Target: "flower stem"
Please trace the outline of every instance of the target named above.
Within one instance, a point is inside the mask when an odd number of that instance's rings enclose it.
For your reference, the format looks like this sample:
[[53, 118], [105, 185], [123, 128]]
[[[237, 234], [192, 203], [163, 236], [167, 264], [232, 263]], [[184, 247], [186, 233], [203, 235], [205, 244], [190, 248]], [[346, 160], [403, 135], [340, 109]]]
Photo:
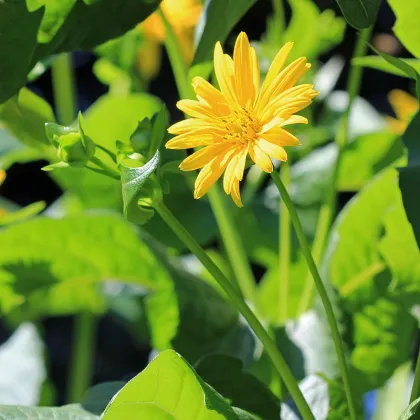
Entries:
[[356, 413], [354, 401], [351, 389], [348, 368], [344, 352], [344, 348], [340, 333], [338, 328], [338, 324], [324, 284], [320, 276], [316, 265], [312, 256], [311, 251], [295, 207], [284, 185], [277, 172], [273, 171], [271, 176], [279, 191], [282, 199], [289, 212], [298, 240], [321, 299], [325, 310], [334, 342], [344, 386], [350, 414], [351, 420], [356, 420]]
[[[291, 225], [290, 216], [283, 200], [280, 202], [279, 221], [279, 319], [280, 323], [286, 322], [288, 315], [289, 283], [290, 278], [291, 236]], [[281, 166], [280, 176], [284, 185], [288, 186], [290, 181], [290, 166], [288, 162], [284, 162]]]
[[96, 335], [96, 326], [97, 320], [96, 316], [90, 313], [82, 313], [75, 318], [74, 333], [74, 341], [69, 376], [68, 394], [67, 399], [69, 403], [74, 403], [79, 402], [85, 392], [90, 385], [92, 370], [94, 351], [94, 339]]
[[[119, 172], [118, 172], [107, 165], [98, 158], [94, 156], [95, 157], [92, 157], [90, 161], [95, 164], [105, 172], [105, 174], [114, 179], [119, 180], [120, 180], [120, 176]], [[88, 168], [91, 169], [93, 168]]]
[[253, 165], [249, 170], [246, 178], [245, 183], [242, 194], [242, 201], [245, 206], [249, 205], [258, 191], [265, 179], [266, 173], [260, 169], [257, 165]]
[[417, 360], [415, 369], [414, 380], [410, 397], [410, 403], [411, 403], [416, 399], [420, 397], [420, 349], [419, 352]]
[[286, 23], [285, 18], [284, 8], [283, 4], [283, 0], [272, 0], [273, 6], [273, 13], [276, 20], [276, 24], [277, 31], [281, 34], [283, 34], [285, 27]]
[[54, 100], [59, 124], [69, 125], [76, 119], [76, 104], [74, 88], [74, 75], [72, 69], [72, 61], [71, 54], [62, 53], [64, 54], [59, 55], [52, 65], [52, 81], [54, 96]]
[[[218, 185], [214, 185], [208, 194], [211, 206], [216, 218], [229, 260], [231, 264], [239, 287], [244, 297], [250, 301], [255, 302], [255, 280], [244, 248], [240, 238], [239, 233], [235, 226], [232, 214], [227, 207], [222, 194]], [[193, 93], [188, 78], [188, 70], [182, 56], [178, 41], [171, 25], [160, 8], [159, 13], [165, 26], [166, 33], [165, 38], [165, 45], [171, 64], [180, 97], [183, 98], [191, 98]]]
[[201, 247], [164, 204], [160, 203], [154, 207], [162, 218], [177, 236], [202, 263], [223, 289], [231, 300], [234, 305], [247, 321], [264, 346], [266, 351], [284, 382], [301, 414], [304, 420], [315, 419], [308, 405], [301, 392], [293, 375], [283, 357], [279, 351], [275, 342], [273, 342], [268, 333], [255, 315], [231, 283]]
[[[348, 137], [349, 118], [353, 103], [359, 92], [360, 88], [363, 71], [363, 66], [352, 66], [349, 75], [347, 83], [348, 101], [347, 106], [342, 117], [336, 136], [335, 141], [338, 147], [338, 155], [333, 170], [332, 178], [326, 196], [325, 202], [321, 208], [316, 230], [312, 252], [316, 263], [319, 264], [325, 248], [327, 238], [336, 209], [336, 198], [338, 179], [344, 149], [347, 145]], [[372, 28], [370, 27], [361, 31], [358, 35], [357, 41], [354, 49], [353, 58], [365, 56]], [[306, 311], [310, 306], [313, 295], [313, 283], [309, 272], [307, 277], [302, 297], [299, 304], [299, 313]]]

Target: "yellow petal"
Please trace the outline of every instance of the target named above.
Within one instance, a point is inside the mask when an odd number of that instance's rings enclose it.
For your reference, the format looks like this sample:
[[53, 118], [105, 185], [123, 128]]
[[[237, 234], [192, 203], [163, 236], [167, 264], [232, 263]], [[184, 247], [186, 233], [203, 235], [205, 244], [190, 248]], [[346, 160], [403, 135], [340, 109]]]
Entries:
[[252, 55], [251, 54], [252, 62], [252, 66], [253, 82], [255, 93], [255, 98], [254, 102], [257, 100], [260, 87], [260, 69], [257, 54], [255, 48], [251, 47], [251, 51]]
[[204, 196], [215, 182], [219, 179], [226, 167], [234, 150], [231, 150], [224, 154], [221, 154], [216, 157], [203, 168], [198, 175], [196, 179], [195, 184], [194, 198], [198, 199]]
[[282, 161], [287, 161], [287, 154], [284, 148], [273, 143], [267, 141], [261, 138], [256, 141], [256, 142], [263, 152], [276, 159]]
[[217, 80], [221, 91], [226, 98], [230, 103], [236, 103], [236, 96], [234, 88], [233, 66], [228, 58], [224, 54], [220, 42], [217, 42], [215, 47], [214, 54], [214, 68]]
[[237, 178], [233, 184], [231, 191], [231, 196], [233, 200], [237, 207], [241, 208], [243, 205], [241, 200], [239, 184], [239, 180]]
[[231, 158], [226, 168], [223, 181], [223, 186], [226, 193], [226, 194], [230, 194], [231, 189], [234, 181], [235, 181], [235, 172], [238, 161], [238, 153], [236, 152]]
[[238, 160], [235, 171], [235, 176], [238, 180], [242, 180], [243, 179], [243, 175], [245, 168], [246, 160], [248, 153], [248, 144], [246, 147], [242, 149], [238, 156]]
[[255, 142], [249, 147], [249, 153], [251, 158], [255, 163], [258, 167], [259, 167], [265, 172], [270, 173], [273, 171], [273, 167], [272, 162], [268, 155], [264, 152], [261, 149]]
[[238, 100], [241, 105], [245, 107], [249, 103], [253, 104], [257, 93], [254, 88], [253, 63], [252, 52], [247, 35], [242, 31], [237, 38], [234, 49], [233, 59], [234, 63], [234, 76], [235, 88]]
[[225, 98], [221, 92], [204, 79], [201, 77], [195, 77], [192, 81], [193, 87], [198, 99], [211, 107], [213, 113], [217, 115], [222, 116], [228, 115], [231, 111], [229, 106], [227, 103]]
[[296, 137], [288, 131], [278, 126], [277, 127], [273, 127], [269, 130], [265, 132], [260, 133], [260, 137], [271, 143], [275, 144], [279, 146], [297, 146], [301, 144], [297, 137]]
[[224, 139], [211, 133], [195, 132], [193, 133], [189, 133], [177, 136], [167, 142], [165, 146], [168, 149], [186, 149], [211, 145], [222, 141]]
[[406, 92], [398, 89], [394, 89], [388, 94], [388, 99], [398, 119], [408, 122], [409, 118], [419, 109], [419, 104], [416, 98], [412, 96]]
[[217, 117], [213, 113], [211, 107], [198, 101], [191, 100], [187, 99], [184, 99], [177, 102], [177, 108], [179, 109], [188, 115], [195, 118], [208, 119], [214, 119]]
[[195, 170], [203, 167], [207, 164], [214, 158], [219, 155], [222, 151], [226, 151], [229, 145], [223, 144], [215, 144], [217, 145], [208, 146], [194, 153], [183, 160], [179, 166], [180, 170], [188, 171]]
[[195, 118], [192, 118], [184, 120], [174, 124], [167, 129], [170, 134], [183, 134], [205, 128], [213, 129], [214, 131], [218, 131], [222, 133], [225, 131], [214, 121], [213, 125], [211, 121], [205, 119]]
[[296, 115], [292, 115], [292, 116], [280, 124], [280, 126], [284, 126], [294, 124], [308, 124], [308, 119], [302, 116]]
[[6, 172], [4, 170], [0, 170], [0, 186], [3, 183], [6, 177]]

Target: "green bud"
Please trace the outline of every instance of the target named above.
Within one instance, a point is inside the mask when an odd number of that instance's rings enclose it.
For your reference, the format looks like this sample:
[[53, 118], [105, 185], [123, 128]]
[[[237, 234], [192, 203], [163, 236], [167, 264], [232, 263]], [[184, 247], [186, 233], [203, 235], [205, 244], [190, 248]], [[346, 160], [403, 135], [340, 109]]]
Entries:
[[91, 138], [78, 132], [70, 132], [70, 133], [59, 136], [57, 140], [58, 144], [58, 156], [62, 162], [66, 162], [73, 166], [84, 166], [94, 155], [96, 146]]

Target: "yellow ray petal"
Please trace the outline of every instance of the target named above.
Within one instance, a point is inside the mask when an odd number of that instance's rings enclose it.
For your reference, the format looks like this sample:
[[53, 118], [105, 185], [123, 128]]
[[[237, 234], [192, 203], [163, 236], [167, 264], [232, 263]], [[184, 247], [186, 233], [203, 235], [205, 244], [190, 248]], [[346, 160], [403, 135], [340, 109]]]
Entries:
[[238, 156], [238, 160], [235, 171], [235, 176], [238, 180], [242, 180], [243, 179], [243, 175], [245, 168], [246, 160], [248, 153], [248, 145], [245, 146], [240, 152]]
[[3, 183], [6, 177], [6, 172], [4, 170], [0, 170], [0, 186]]
[[222, 144], [216, 144], [203, 148], [184, 159], [179, 166], [180, 170], [188, 171], [195, 170], [203, 167], [210, 162], [210, 161], [221, 153], [226, 152], [230, 145]]
[[293, 115], [279, 125], [281, 126], [284, 126], [294, 124], [308, 124], [308, 119], [302, 116], [298, 115]]
[[195, 77], [192, 81], [193, 87], [198, 99], [203, 102], [210, 106], [214, 114], [220, 116], [224, 116], [229, 114], [231, 110], [223, 94], [217, 89], [204, 79], [201, 77]]
[[177, 108], [179, 109], [188, 115], [195, 118], [207, 119], [214, 120], [217, 116], [213, 114], [211, 107], [198, 101], [186, 99], [184, 99], [177, 102]]
[[223, 141], [223, 138], [216, 135], [210, 132], [198, 132], [202, 130], [198, 130], [193, 133], [189, 133], [177, 136], [167, 142], [165, 147], [169, 149], [186, 149], [198, 147], [212, 145]]
[[212, 122], [208, 120], [204, 119], [196, 118], [192, 118], [184, 120], [174, 124], [167, 129], [170, 134], [183, 134], [191, 132], [205, 128], [211, 129], [217, 132], [223, 133], [225, 130], [218, 125], [216, 121]]
[[224, 189], [227, 194], [230, 194], [233, 183], [235, 180], [235, 171], [238, 163], [238, 159], [239, 155], [238, 152], [234, 152], [236, 153], [231, 157], [230, 161], [227, 166], [224, 174], [223, 185]]
[[393, 89], [388, 95], [388, 99], [398, 119], [408, 122], [408, 120], [419, 108], [419, 104], [416, 98], [412, 96], [406, 92], [398, 89]]
[[253, 64], [252, 52], [247, 35], [242, 31], [237, 38], [234, 49], [233, 59], [234, 63], [234, 76], [235, 88], [238, 100], [241, 105], [245, 107], [248, 103], [253, 104], [255, 100], [257, 93], [254, 87]]
[[254, 102], [257, 101], [259, 89], [260, 89], [260, 69], [257, 54], [255, 48], [251, 47], [252, 70], [253, 78], [253, 82], [255, 93], [255, 98]]
[[220, 154], [216, 157], [203, 168], [198, 175], [195, 182], [194, 198], [198, 199], [204, 196], [215, 182], [219, 179], [226, 167], [232, 154], [234, 153], [234, 150], [230, 150], [225, 154]]
[[230, 62], [225, 56], [222, 49], [220, 42], [217, 42], [215, 47], [214, 54], [214, 68], [217, 80], [221, 91], [228, 101], [232, 104], [236, 102], [236, 96], [234, 86], [233, 67]]
[[279, 146], [278, 145], [260, 138], [256, 142], [263, 152], [264, 152], [268, 155], [275, 158], [276, 159], [282, 161], [287, 161], [287, 153], [283, 147]]
[[249, 153], [251, 158], [255, 163], [258, 167], [259, 167], [265, 172], [270, 173], [273, 171], [273, 167], [272, 162], [268, 155], [264, 152], [261, 149], [255, 142], [249, 147]]
[[242, 204], [240, 193], [239, 181], [237, 178], [233, 184], [231, 191], [231, 196], [236, 206], [240, 208], [243, 207], [243, 202]]
[[296, 137], [288, 131], [278, 126], [276, 126], [265, 132], [260, 133], [260, 137], [271, 143], [275, 144], [279, 146], [297, 146], [301, 144], [297, 137]]

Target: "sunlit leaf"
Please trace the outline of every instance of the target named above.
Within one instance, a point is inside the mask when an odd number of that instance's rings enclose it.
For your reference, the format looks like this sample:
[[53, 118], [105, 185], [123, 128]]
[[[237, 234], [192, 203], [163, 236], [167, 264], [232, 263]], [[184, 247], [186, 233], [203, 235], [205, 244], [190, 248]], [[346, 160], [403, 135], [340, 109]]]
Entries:
[[417, 399], [413, 401], [401, 415], [399, 419], [400, 420], [406, 420], [413, 419], [414, 415], [417, 413], [420, 406], [420, 398], [417, 398]]
[[205, 420], [221, 419], [236, 420], [238, 417], [223, 397], [201, 379], [184, 359], [172, 350], [168, 350], [161, 353], [139, 374], [125, 385], [112, 401], [103, 414], [103, 420], [115, 420], [123, 418], [147, 418], [174, 419], [199, 418]]
[[380, 0], [336, 0], [342, 12], [348, 23], [357, 29], [361, 30], [367, 28], [372, 25], [375, 21], [376, 17], [380, 4]]
[[0, 217], [0, 227], [23, 221], [29, 219], [43, 211], [46, 206], [46, 202], [40, 201], [29, 205], [21, 209], [12, 212], [8, 212], [1, 216]]
[[99, 417], [92, 414], [84, 410], [77, 404], [70, 405], [59, 407], [35, 407], [13, 406], [0, 406], [0, 418], [6, 420], [30, 420], [34, 419], [51, 420], [99, 420]]
[[[410, 77], [407, 73], [389, 62], [384, 60], [381, 56], [365, 56], [363, 57], [357, 57], [352, 59], [352, 64], [354, 65], [361, 66], [374, 69], [393, 74], [404, 77]], [[420, 72], [420, 60], [416, 59], [399, 58], [399, 60], [404, 62], [413, 68], [418, 72]]]

